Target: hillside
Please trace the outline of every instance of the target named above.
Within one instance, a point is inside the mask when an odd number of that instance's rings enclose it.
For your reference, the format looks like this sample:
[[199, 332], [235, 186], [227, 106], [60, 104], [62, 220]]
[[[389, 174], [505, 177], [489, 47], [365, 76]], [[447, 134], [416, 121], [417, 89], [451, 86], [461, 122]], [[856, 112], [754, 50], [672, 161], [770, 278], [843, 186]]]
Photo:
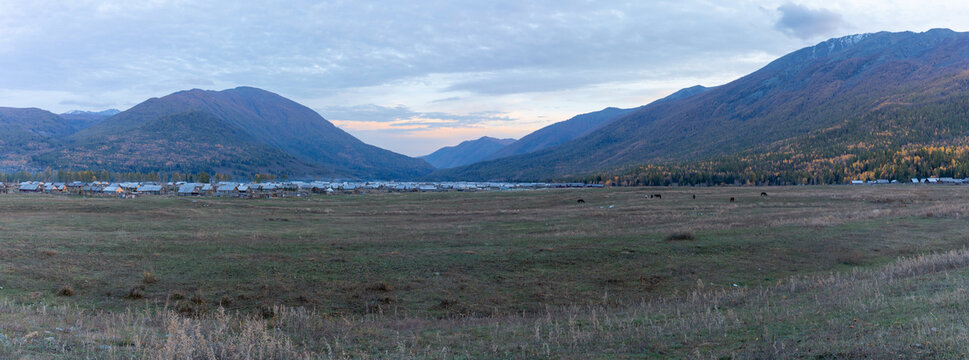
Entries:
[[488, 157], [507, 146], [515, 142], [515, 139], [499, 139], [485, 136], [478, 139], [465, 141], [457, 145], [442, 148], [430, 154], [420, 157], [439, 169], [451, 168], [466, 165], [480, 161]]
[[71, 147], [62, 147], [57, 150], [36, 157], [35, 161], [57, 169], [111, 169], [118, 172], [173, 172], [186, 173], [213, 172], [245, 177], [255, 173], [275, 173], [282, 169], [291, 175], [332, 175], [332, 172], [319, 165], [312, 165], [280, 150], [261, 143], [237, 127], [206, 112], [193, 111], [154, 118], [137, 127], [129, 129], [122, 133], [105, 135], [96, 141], [75, 144]]
[[[92, 158], [98, 155], [92, 151], [109, 146], [119, 146], [137, 150], [139, 141], [162, 139], [166, 135], [161, 132], [153, 132], [145, 125], [157, 119], [182, 114], [200, 112], [211, 123], [212, 118], [222, 121], [218, 126], [185, 131], [220, 131], [230, 126], [236, 134], [232, 139], [244, 139], [251, 146], [258, 146], [262, 149], [275, 149], [279, 152], [260, 151], [250, 163], [241, 164], [240, 170], [260, 168], [264, 165], [270, 166], [272, 172], [290, 173], [291, 159], [270, 154], [287, 154], [303, 163], [327, 169], [326, 175], [341, 177], [380, 179], [410, 178], [428, 173], [433, 168], [423, 160], [412, 158], [365, 144], [337, 127], [309, 108], [270, 92], [250, 87], [241, 87], [222, 91], [191, 90], [178, 92], [161, 98], [152, 98], [128, 110], [71, 135], [64, 150], [87, 149], [93, 153], [77, 155], [82, 158]], [[205, 145], [197, 143], [186, 143], [179, 151], [168, 155], [173, 157], [212, 150]], [[109, 161], [104, 166], [127, 166], [125, 161]], [[136, 130], [142, 135], [136, 139], [125, 134]], [[231, 160], [231, 153], [223, 153], [215, 156]]]
[[636, 109], [622, 109], [611, 107], [595, 112], [578, 115], [568, 120], [550, 125], [531, 133], [487, 157], [488, 160], [529, 153], [558, 145], [585, 135], [631, 112]]
[[68, 135], [72, 132], [71, 128], [64, 119], [53, 113], [44, 110], [33, 108], [14, 108], [0, 107], [0, 168], [18, 168], [24, 166], [29, 160], [30, 155], [49, 150], [57, 139]]
[[[755, 72], [732, 82], [692, 96], [652, 103], [579, 139], [530, 154], [509, 157], [436, 173], [439, 178], [532, 180], [554, 178], [572, 178], [599, 173], [603, 179], [623, 172], [632, 180], [650, 176], [670, 177], [697, 172], [719, 172], [725, 166], [760, 164], [758, 159], [773, 160], [756, 179], [806, 172], [812, 177], [846, 163], [838, 160], [864, 158], [874, 154], [935, 144], [957, 145], [965, 143], [969, 128], [962, 111], [969, 93], [969, 34], [941, 29], [923, 33], [881, 33], [857, 35], [834, 39], [786, 55]], [[641, 170], [658, 164], [669, 166], [654, 172]], [[744, 165], [732, 170], [739, 177], [744, 177]], [[811, 170], [813, 164], [824, 170]]]

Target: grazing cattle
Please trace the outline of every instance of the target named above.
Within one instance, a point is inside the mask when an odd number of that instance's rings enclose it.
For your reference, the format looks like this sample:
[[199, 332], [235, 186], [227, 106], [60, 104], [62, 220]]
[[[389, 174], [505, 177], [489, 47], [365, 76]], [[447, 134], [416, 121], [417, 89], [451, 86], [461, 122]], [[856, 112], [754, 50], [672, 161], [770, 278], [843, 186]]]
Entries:
[[696, 199], [696, 195], [694, 193], [692, 196], [693, 199]]
[[662, 198], [661, 195], [662, 194], [653, 194], [652, 196], [658, 199], [661, 199]]
[[766, 197], [768, 196], [766, 192], [761, 192], [760, 196], [762, 197]]
[[577, 203], [581, 204], [586, 202], [582, 199], [578, 199], [577, 202]]
[[733, 202], [735, 202], [735, 198], [734, 197], [730, 197], [729, 201], [732, 203]]

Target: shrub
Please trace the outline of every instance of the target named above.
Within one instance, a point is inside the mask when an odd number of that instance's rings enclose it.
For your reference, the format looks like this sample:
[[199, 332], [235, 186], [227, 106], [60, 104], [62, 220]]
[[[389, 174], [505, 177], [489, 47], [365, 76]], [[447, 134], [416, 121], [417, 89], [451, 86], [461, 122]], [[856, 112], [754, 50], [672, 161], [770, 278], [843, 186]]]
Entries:
[[691, 232], [679, 232], [671, 234], [667, 237], [667, 241], [680, 241], [695, 240], [695, 235]]
[[143, 285], [137, 285], [139, 286], [132, 287], [129, 291], [125, 298], [135, 300], [139, 299], [143, 299], [145, 296], [144, 289], [145, 291], [145, 286]]
[[192, 303], [199, 305], [200, 305], [205, 303], [204, 297], [202, 296], [201, 292], [198, 292], [190, 299]]
[[379, 283], [374, 283], [368, 286], [366, 289], [370, 291], [385, 292], [391, 291], [391, 287], [386, 283], [384, 282], [377, 282]]
[[57, 294], [60, 296], [69, 297], [74, 295], [75, 293], [74, 289], [71, 286], [65, 285], [58, 290]]

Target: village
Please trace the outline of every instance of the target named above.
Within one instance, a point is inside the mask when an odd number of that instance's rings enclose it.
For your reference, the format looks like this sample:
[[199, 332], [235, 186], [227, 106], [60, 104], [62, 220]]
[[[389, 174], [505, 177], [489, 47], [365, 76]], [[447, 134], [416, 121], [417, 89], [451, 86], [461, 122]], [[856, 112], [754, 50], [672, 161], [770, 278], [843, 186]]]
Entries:
[[256, 198], [290, 197], [314, 194], [361, 194], [369, 192], [430, 192], [453, 191], [504, 191], [558, 188], [603, 188], [602, 184], [566, 183], [519, 183], [497, 182], [334, 182], [317, 181], [309, 182], [302, 181], [249, 183], [227, 182], [208, 183], [178, 182], [159, 183], [155, 182], [54, 182], [28, 181], [17, 183], [0, 184], [0, 193], [56, 194], [129, 198], [148, 195], [165, 196], [206, 196]]
[[[911, 178], [909, 183], [918, 184], [969, 184], [969, 178], [962, 179], [949, 177], [930, 177], [926, 178]], [[883, 179], [878, 179], [876, 180], [870, 180], [866, 181], [862, 180], [853, 180], [849, 183], [852, 185], [881, 185], [905, 183], [904, 181]]]
[[[257, 198], [289, 197], [316, 194], [361, 194], [379, 192], [391, 192], [506, 191], [563, 188], [604, 188], [603, 184], [567, 183], [466, 182], [406, 182], [384, 181], [300, 181], [247, 183], [233, 182], [200, 183], [194, 182], [105, 182], [101, 181], [89, 182], [74, 181], [70, 182], [25, 181], [17, 183], [0, 183], [0, 194], [16, 193], [39, 194], [54, 194], [132, 198], [145, 195], [166, 196], [203, 196]], [[849, 185], [928, 184], [969, 184], [969, 178], [961, 179], [942, 177], [930, 177], [928, 178], [912, 178], [910, 182], [882, 179], [865, 181], [861, 180], [850, 181]]]

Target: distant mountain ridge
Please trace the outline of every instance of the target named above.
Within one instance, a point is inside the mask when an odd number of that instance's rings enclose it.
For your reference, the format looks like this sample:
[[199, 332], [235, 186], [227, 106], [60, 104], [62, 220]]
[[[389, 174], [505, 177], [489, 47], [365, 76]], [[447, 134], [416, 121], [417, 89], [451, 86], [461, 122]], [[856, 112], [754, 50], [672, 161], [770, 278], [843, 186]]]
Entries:
[[787, 154], [776, 160], [775, 171], [810, 171], [812, 161], [832, 161], [847, 154], [862, 157], [858, 139], [867, 139], [885, 151], [924, 144], [961, 142], [969, 132], [969, 121], [948, 108], [961, 108], [969, 94], [969, 34], [937, 29], [922, 33], [874, 33], [836, 38], [799, 50], [775, 60], [760, 70], [729, 83], [685, 97], [654, 102], [580, 138], [543, 150], [436, 172], [434, 177], [445, 179], [529, 180], [580, 177], [584, 174], [625, 172], [630, 166], [645, 167], [650, 164], [673, 164], [761, 157], [765, 154]]
[[100, 111], [93, 111], [73, 110], [60, 114], [61, 116], [82, 115], [94, 115], [98, 116], [109, 117], [117, 114], [122, 111], [117, 109], [111, 108], [113, 109], [108, 109]]
[[552, 124], [529, 134], [517, 141], [491, 154], [484, 160], [489, 160], [529, 153], [558, 145], [585, 135], [631, 112], [636, 109], [622, 109], [611, 107], [595, 112], [578, 115], [568, 120]]
[[478, 139], [465, 141], [457, 145], [442, 148], [430, 154], [420, 157], [439, 169], [451, 168], [466, 165], [477, 162], [486, 158], [495, 152], [515, 142], [515, 139], [499, 139], [485, 136]]
[[[37, 109], [13, 109], [0, 112], [0, 129], [7, 125], [11, 130], [0, 135], [0, 154], [7, 153], [0, 161], [0, 166], [41, 169], [46, 167], [122, 171], [175, 171], [180, 172], [221, 171], [240, 176], [261, 172], [294, 176], [321, 176], [352, 179], [408, 179], [429, 173], [434, 168], [423, 160], [409, 157], [366, 144], [338, 128], [311, 109], [271, 92], [249, 87], [240, 87], [222, 91], [188, 90], [149, 100], [107, 118], [97, 113], [71, 112], [60, 116]], [[28, 110], [32, 111], [29, 121], [19, 115]]]
[[120, 110], [114, 109], [106, 109], [108, 110], [96, 111], [97, 112], [87, 111], [75, 110], [60, 114], [58, 115], [67, 121], [74, 131], [78, 131], [91, 126], [102, 120], [106, 119], [121, 112]]

